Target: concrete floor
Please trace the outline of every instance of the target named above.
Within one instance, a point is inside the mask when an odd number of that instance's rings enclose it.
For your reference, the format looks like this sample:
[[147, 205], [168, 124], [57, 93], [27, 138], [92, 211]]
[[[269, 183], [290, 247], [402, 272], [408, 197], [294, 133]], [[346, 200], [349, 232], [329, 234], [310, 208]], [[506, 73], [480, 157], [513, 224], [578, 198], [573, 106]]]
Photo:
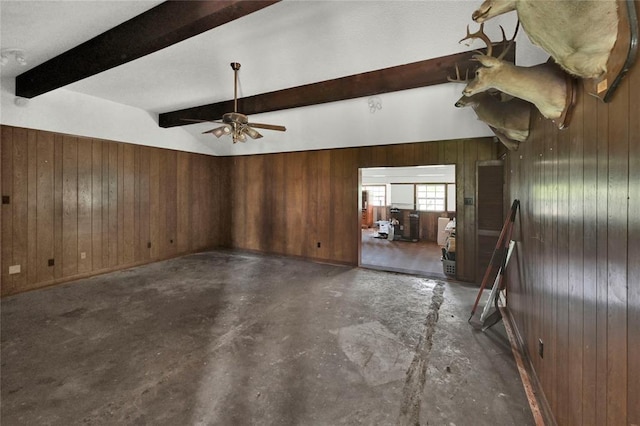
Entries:
[[1, 425], [142, 424], [165, 425], [338, 425], [342, 424], [525, 425], [534, 424], [501, 322], [483, 334], [466, 322], [478, 288], [405, 275], [307, 262], [286, 258], [216, 250], [5, 298], [1, 301]]

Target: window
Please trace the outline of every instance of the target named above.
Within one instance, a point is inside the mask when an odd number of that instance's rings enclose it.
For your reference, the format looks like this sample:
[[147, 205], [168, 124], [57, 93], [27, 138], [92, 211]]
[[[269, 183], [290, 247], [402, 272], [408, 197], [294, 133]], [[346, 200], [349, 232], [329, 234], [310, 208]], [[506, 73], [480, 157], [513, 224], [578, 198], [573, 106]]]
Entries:
[[416, 184], [416, 199], [417, 209], [421, 211], [445, 211], [446, 199], [446, 184]]
[[370, 205], [375, 206], [386, 206], [386, 186], [382, 185], [363, 185], [363, 190], [369, 192], [369, 199], [368, 201]]

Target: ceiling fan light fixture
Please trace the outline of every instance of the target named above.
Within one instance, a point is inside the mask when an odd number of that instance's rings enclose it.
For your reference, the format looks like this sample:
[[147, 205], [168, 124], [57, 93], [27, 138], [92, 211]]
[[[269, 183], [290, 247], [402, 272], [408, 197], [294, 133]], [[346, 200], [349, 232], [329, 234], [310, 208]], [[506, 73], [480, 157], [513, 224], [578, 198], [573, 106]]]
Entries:
[[246, 142], [246, 137], [245, 133], [241, 132], [233, 139], [235, 139], [241, 142]]
[[230, 133], [230, 128], [228, 125], [224, 125], [224, 126], [219, 127], [210, 131], [213, 134], [218, 138], [219, 138], [224, 135], [226, 135]]
[[244, 132], [250, 137], [253, 139], [257, 139], [262, 137], [262, 136], [259, 132], [252, 128], [248, 126], [245, 126], [244, 128]]

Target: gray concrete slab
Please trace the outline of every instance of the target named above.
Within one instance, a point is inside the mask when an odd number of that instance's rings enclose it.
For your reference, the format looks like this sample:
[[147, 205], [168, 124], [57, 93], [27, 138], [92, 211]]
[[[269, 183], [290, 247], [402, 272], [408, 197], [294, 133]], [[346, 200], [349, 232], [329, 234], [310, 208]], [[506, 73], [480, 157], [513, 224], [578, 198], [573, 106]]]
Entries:
[[183, 257], [10, 297], [1, 301], [1, 420], [3, 425], [75, 424], [229, 425], [234, 424], [279, 425], [399, 424], [524, 425], [534, 424], [501, 323], [483, 334], [465, 322], [478, 289], [413, 276], [308, 262], [288, 258], [224, 251], [215, 251]]

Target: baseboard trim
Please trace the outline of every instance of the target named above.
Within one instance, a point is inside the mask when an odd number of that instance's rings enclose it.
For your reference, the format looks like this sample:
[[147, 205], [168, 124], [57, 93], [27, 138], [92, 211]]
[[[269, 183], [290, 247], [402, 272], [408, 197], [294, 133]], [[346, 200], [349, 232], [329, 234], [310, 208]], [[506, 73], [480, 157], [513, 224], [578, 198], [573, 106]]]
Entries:
[[558, 426], [543, 391], [530, 359], [527, 353], [524, 349], [524, 342], [516, 326], [510, 311], [504, 307], [500, 307], [503, 320], [517, 366], [529, 403], [536, 426]]

